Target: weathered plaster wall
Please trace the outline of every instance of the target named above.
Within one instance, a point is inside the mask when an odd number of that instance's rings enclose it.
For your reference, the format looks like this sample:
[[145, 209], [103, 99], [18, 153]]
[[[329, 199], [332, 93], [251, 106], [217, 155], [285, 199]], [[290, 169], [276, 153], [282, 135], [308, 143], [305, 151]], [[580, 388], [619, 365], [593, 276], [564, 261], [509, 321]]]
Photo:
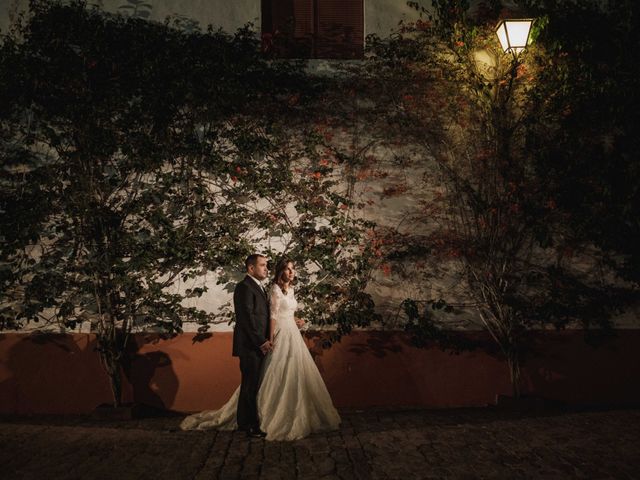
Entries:
[[[253, 23], [259, 31], [261, 21], [260, 0], [148, 0], [145, 4], [135, 5], [126, 0], [88, 0], [88, 5], [94, 5], [108, 12], [114, 13], [119, 12], [135, 15], [155, 21], [163, 22], [167, 17], [180, 17], [197, 25], [203, 29], [210, 25], [231, 32], [249, 22]], [[388, 34], [397, 24], [402, 19], [408, 20], [418, 18], [415, 10], [407, 6], [405, 0], [365, 0], [365, 34], [374, 33], [384, 36]], [[16, 12], [23, 10], [28, 4], [28, 0], [0, 0], [0, 29], [6, 31], [12, 15]]]

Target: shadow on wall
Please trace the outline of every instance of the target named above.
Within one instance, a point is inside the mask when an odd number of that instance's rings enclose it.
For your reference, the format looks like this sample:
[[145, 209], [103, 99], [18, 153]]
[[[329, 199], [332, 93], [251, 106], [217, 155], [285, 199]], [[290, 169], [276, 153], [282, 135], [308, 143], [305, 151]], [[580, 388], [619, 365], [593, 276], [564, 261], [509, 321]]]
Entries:
[[2, 366], [0, 370], [0, 410], [26, 414], [44, 411], [54, 413], [85, 413], [88, 400], [95, 405], [110, 400], [110, 390], [108, 380], [101, 367], [95, 350], [95, 337], [90, 335], [72, 335], [45, 333], [0, 335], [0, 358]]
[[169, 410], [175, 399], [179, 385], [179, 381], [173, 367], [173, 362], [168, 352], [159, 350], [148, 350], [165, 338], [161, 335], [147, 336], [141, 337], [133, 337], [128, 355], [128, 360], [123, 367], [123, 372], [131, 387], [132, 403], [147, 405], [159, 410]]
[[587, 406], [607, 405], [624, 406], [637, 406], [640, 402], [640, 366], [637, 357], [637, 343], [640, 338], [639, 332], [620, 330], [616, 336], [597, 346], [588, 345], [580, 332], [556, 332], [536, 336], [523, 370], [523, 380], [528, 383], [527, 390], [543, 397], [555, 400], [561, 400], [569, 404]]
[[[73, 335], [37, 332], [33, 334], [0, 335], [1, 354], [0, 381], [0, 411], [27, 414], [39, 412], [62, 413], [88, 413], [87, 408], [113, 402], [108, 378], [100, 363], [94, 335]], [[125, 364], [123, 370], [123, 402], [133, 402], [164, 410], [173, 403], [179, 384], [169, 354], [164, 351], [142, 351], [149, 342], [144, 338], [135, 338], [130, 353], [130, 361]]]
[[[395, 390], [395, 404], [422, 405], [436, 407], [485, 405], [494, 403], [497, 395], [511, 395], [508, 367], [501, 352], [486, 332], [465, 332], [464, 336], [474, 348], [457, 352], [439, 348], [435, 342], [424, 348], [415, 347], [409, 334], [398, 332], [370, 331], [365, 333], [357, 331], [326, 349], [329, 336], [326, 332], [306, 332], [305, 339], [315, 361], [328, 384], [334, 388], [338, 403], [348, 405], [365, 402], [387, 402], [384, 390]], [[528, 335], [522, 373], [522, 394], [578, 407], [613, 406], [635, 406], [640, 404], [640, 383], [631, 379], [640, 378], [637, 344], [640, 334], [637, 330], [619, 330], [616, 335], [595, 347], [585, 342], [584, 332], [577, 330], [562, 331], [534, 331]], [[360, 391], [369, 392], [365, 398]]]
[[361, 355], [370, 354], [378, 358], [382, 358], [389, 355], [402, 353], [404, 347], [408, 347], [412, 345], [407, 341], [407, 337], [395, 337], [393, 342], [390, 342], [389, 334], [386, 332], [378, 332], [374, 331], [367, 337], [365, 342], [353, 343], [350, 347], [349, 351], [359, 356]]
[[[403, 350], [403, 346], [412, 346], [404, 337], [398, 337], [390, 335], [389, 332], [383, 332], [369, 331], [367, 337], [364, 341], [356, 342], [350, 341], [348, 351], [358, 356], [365, 355], [373, 355], [379, 359], [391, 354], [400, 354]], [[313, 358], [316, 360], [324, 355], [332, 346], [329, 333], [318, 331], [303, 332], [306, 343]]]
[[[342, 338], [348, 343], [348, 352], [357, 356], [368, 356], [372, 355], [377, 358], [381, 359], [387, 356], [392, 356], [401, 354], [408, 349], [416, 348], [408, 335], [398, 334], [398, 332], [380, 331], [367, 331], [366, 338], [362, 336], [347, 335]], [[317, 331], [310, 331], [302, 333], [313, 358], [322, 357], [326, 352], [332, 348], [331, 339], [331, 334], [327, 332]]]

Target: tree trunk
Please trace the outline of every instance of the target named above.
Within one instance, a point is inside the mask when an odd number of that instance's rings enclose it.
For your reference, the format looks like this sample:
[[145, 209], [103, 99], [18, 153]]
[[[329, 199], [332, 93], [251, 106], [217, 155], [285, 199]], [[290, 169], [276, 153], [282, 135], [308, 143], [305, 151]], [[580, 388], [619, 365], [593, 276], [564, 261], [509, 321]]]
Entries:
[[507, 359], [509, 370], [512, 387], [513, 397], [518, 399], [521, 395], [520, 382], [521, 378], [520, 363], [520, 359], [517, 350], [512, 348], [508, 351], [507, 355]]
[[122, 375], [120, 363], [118, 359], [109, 348], [110, 347], [103, 344], [103, 348], [100, 352], [103, 367], [109, 378], [113, 399], [113, 404], [114, 408], [120, 407], [122, 403]]

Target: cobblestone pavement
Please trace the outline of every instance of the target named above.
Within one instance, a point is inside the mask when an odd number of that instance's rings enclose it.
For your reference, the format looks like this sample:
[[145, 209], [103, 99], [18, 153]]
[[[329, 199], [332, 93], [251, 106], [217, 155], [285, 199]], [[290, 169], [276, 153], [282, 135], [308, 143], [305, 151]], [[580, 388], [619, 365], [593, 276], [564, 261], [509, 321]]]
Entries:
[[177, 428], [181, 418], [153, 418], [124, 421], [100, 421], [82, 417], [0, 417], [0, 479], [212, 479], [216, 478], [291, 479], [351, 479], [506, 478], [549, 478], [640, 479], [640, 409], [593, 411], [523, 413], [486, 409], [342, 412], [343, 422], [340, 431], [315, 435], [297, 442], [268, 442], [258, 439], [249, 439], [239, 432], [182, 432]]

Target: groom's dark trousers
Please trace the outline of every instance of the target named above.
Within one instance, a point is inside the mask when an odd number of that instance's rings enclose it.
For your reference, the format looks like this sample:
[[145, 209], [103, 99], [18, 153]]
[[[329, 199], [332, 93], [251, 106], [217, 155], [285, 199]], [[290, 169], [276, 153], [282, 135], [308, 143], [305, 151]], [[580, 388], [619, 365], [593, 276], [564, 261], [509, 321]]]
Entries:
[[236, 317], [233, 339], [233, 356], [238, 356], [240, 361], [241, 378], [241, 385], [237, 413], [237, 420], [238, 428], [242, 430], [259, 429], [259, 422], [257, 404], [257, 396], [260, 384], [261, 370], [264, 356], [259, 347], [266, 342], [269, 336], [269, 303], [266, 295], [260, 286], [250, 277], [246, 276], [243, 281], [238, 283], [234, 291], [234, 305]]

